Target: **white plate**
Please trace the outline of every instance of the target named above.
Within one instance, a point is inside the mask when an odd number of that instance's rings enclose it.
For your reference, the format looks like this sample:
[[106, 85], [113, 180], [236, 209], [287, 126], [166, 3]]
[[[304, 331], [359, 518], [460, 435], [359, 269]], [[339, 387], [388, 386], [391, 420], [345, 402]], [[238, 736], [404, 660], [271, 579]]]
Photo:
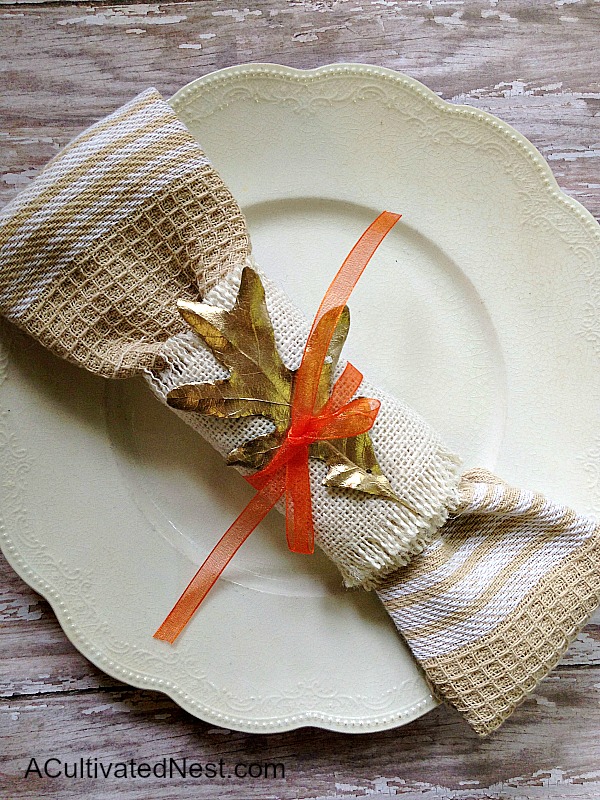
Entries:
[[[420, 410], [470, 465], [486, 466], [521, 485], [539, 489], [584, 511], [600, 511], [600, 250], [598, 225], [580, 205], [560, 193], [547, 165], [530, 143], [499, 120], [476, 110], [447, 104], [417, 82], [384, 69], [344, 64], [306, 72], [272, 65], [246, 65], [208, 75], [177, 92], [171, 104], [203, 146], [246, 212], [258, 261], [311, 317], [330, 279], [359, 234], [383, 208], [405, 215], [385, 242], [352, 298], [353, 325], [346, 353], [370, 377]], [[67, 635], [82, 652], [105, 671], [132, 684], [161, 689], [196, 716], [224, 726], [247, 731], [280, 731], [308, 724], [339, 730], [380, 730], [412, 720], [435, 706], [426, 684], [374, 595], [341, 590], [335, 569], [321, 557], [293, 556], [285, 548], [281, 519], [274, 515], [246, 544], [174, 648], [151, 636], [209, 548], [244, 505], [250, 490], [177, 417], [156, 403], [141, 381], [104, 382], [55, 359], [25, 337], [10, 330], [1, 397], [3, 548], [13, 567], [51, 602]]]

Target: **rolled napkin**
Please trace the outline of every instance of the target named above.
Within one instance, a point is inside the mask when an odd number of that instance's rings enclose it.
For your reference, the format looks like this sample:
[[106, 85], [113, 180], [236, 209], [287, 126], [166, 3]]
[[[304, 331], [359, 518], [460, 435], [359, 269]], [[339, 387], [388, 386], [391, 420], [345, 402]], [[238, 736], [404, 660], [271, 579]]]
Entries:
[[[322, 461], [311, 458], [310, 469], [313, 518], [316, 543], [337, 566], [347, 587], [373, 588], [382, 577], [408, 562], [430, 542], [458, 500], [458, 459], [446, 450], [435, 431], [417, 414], [394, 398], [363, 380], [356, 394], [378, 399], [382, 405], [370, 435], [380, 468], [392, 490], [402, 502], [324, 485], [329, 467]], [[159, 399], [166, 404], [169, 393], [183, 385], [204, 384], [225, 379], [228, 373], [198, 336], [191, 331], [169, 338], [160, 353], [167, 364], [163, 370], [146, 371], [146, 377]], [[269, 317], [272, 322], [276, 346], [288, 368], [295, 371], [299, 366], [308, 332], [306, 320], [279, 288], [261, 275]], [[175, 411], [225, 457], [247, 442], [270, 433], [274, 425], [263, 417], [219, 419], [191, 411]], [[206, 295], [206, 305], [232, 309], [239, 290], [243, 270], [237, 267]], [[346, 362], [339, 361], [334, 378], [342, 374]], [[285, 506], [282, 501], [277, 507], [285, 514]], [[246, 264], [245, 269], [257, 269]]]
[[[141, 372], [162, 402], [179, 386], [227, 380], [229, 373], [209, 346], [189, 328], [177, 309], [178, 299], [230, 311], [242, 292], [264, 286], [264, 300], [278, 353], [289, 371], [298, 368], [309, 328], [290, 301], [262, 274], [252, 259], [248, 234], [240, 209], [189, 132], [155, 90], [149, 90], [75, 139], [0, 215], [0, 311], [58, 355], [106, 378], [122, 378]], [[600, 601], [599, 564], [599, 528], [596, 522], [550, 504], [538, 495], [511, 489], [487, 472], [467, 473], [459, 482], [458, 459], [445, 448], [439, 437], [412, 409], [363, 381], [357, 395], [378, 399], [382, 406], [369, 433], [374, 461], [372, 481], [363, 474], [364, 487], [386, 478], [390, 491], [376, 494], [323, 485], [329, 466], [320, 459], [310, 458], [310, 482], [316, 542], [339, 567], [346, 585], [375, 588], [439, 696], [455, 706], [479, 733], [485, 734], [497, 727], [558, 659]], [[252, 438], [270, 436], [274, 424], [265, 418], [215, 419], [196, 411], [175, 411], [229, 458]], [[342, 362], [333, 377], [343, 373]], [[247, 474], [248, 464], [237, 464]]]
[[[235, 302], [243, 266], [254, 268], [245, 221], [238, 206], [193, 137], [156, 90], [150, 89], [76, 138], [44, 170], [38, 178], [0, 213], [0, 312], [62, 358], [108, 378], [123, 378], [141, 372], [164, 403], [169, 391], [181, 384], [222, 379], [228, 374], [204, 343], [191, 331], [177, 309], [177, 300], [197, 301], [214, 289], [205, 299], [226, 309]], [[393, 501], [322, 487], [326, 466], [311, 458], [311, 479], [316, 541], [337, 564], [347, 586], [372, 586], [376, 578], [404, 564], [434, 536], [457, 501], [458, 460], [446, 450], [437, 434], [415, 412], [394, 399], [363, 385], [362, 389], [380, 396], [383, 404], [372, 437], [381, 442], [377, 453], [384, 473], [410, 509]], [[298, 367], [309, 328], [302, 316], [273, 284], [263, 279], [277, 347], [290, 369]], [[180, 416], [225, 454], [250, 437], [266, 433], [273, 427], [265, 419], [219, 420], [186, 412]]]

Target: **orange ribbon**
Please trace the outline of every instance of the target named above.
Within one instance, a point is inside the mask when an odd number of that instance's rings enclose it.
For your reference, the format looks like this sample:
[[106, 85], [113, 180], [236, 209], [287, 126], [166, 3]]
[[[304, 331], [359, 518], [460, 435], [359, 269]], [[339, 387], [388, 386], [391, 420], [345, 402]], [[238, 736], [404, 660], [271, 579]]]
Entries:
[[330, 343], [341, 315], [350, 295], [372, 256], [384, 238], [401, 216], [384, 211], [367, 229], [348, 255], [324, 296], [309, 334], [300, 366], [295, 375], [291, 407], [291, 424], [281, 445], [267, 466], [246, 479], [258, 492], [214, 547], [154, 636], [158, 639], [173, 643], [239, 548], [284, 494], [286, 498], [286, 535], [289, 548], [296, 553], [314, 553], [314, 535], [309, 473], [309, 446], [320, 440], [348, 438], [367, 432], [373, 425], [381, 404], [376, 399], [362, 398], [352, 399], [362, 380], [362, 374], [349, 363], [332, 388], [329, 399], [321, 407], [317, 407], [318, 386]]

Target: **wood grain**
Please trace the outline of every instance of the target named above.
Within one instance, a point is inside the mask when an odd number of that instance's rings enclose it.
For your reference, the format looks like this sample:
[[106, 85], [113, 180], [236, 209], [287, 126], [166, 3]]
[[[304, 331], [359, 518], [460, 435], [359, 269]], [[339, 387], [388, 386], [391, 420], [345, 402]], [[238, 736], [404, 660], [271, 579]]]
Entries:
[[[429, 0], [277, 0], [108, 5], [0, 1], [0, 203], [9, 200], [76, 133], [150, 84], [167, 96], [196, 76], [234, 63], [272, 61], [307, 68], [330, 62], [357, 61], [396, 68], [422, 81], [446, 99], [481, 107], [509, 122], [528, 137], [547, 158], [561, 187], [600, 217], [600, 2], [577, 0], [548, 2]], [[452, 711], [440, 708], [405, 728], [371, 735], [350, 736], [312, 729], [271, 736], [248, 735], [217, 729], [193, 719], [163, 695], [125, 687], [88, 663], [64, 637], [48, 604], [23, 583], [1, 559], [0, 630], [1, 787], [5, 782], [4, 797], [175, 798], [348, 798], [368, 796], [469, 799], [600, 798], [600, 615], [584, 630], [555, 671], [491, 740], [479, 740]], [[203, 762], [223, 758], [225, 762], [282, 761], [286, 768], [285, 780], [197, 779], [85, 780], [22, 778], [30, 756], [70, 760], [94, 756], [107, 761], [187, 756]]]

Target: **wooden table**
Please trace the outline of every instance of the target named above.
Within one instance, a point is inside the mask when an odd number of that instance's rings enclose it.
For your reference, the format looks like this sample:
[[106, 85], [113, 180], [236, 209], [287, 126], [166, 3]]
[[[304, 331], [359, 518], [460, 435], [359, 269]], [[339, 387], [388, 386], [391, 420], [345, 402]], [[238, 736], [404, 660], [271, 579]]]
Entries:
[[[446, 99], [481, 107], [509, 122], [529, 138], [547, 158], [562, 188], [600, 216], [600, 4], [593, 0], [520, 1], [402, 0], [235, 0], [114, 6], [0, 0], [1, 86], [0, 101], [1, 170], [0, 201], [8, 201], [75, 134], [147, 86], [154, 85], [166, 96], [198, 75], [239, 62], [268, 61], [306, 68], [337, 61], [366, 62], [396, 68], [422, 81]], [[161, 694], [130, 688], [104, 675], [81, 656], [64, 636], [47, 604], [1, 561], [1, 781], [7, 782], [2, 797], [173, 798], [348, 798], [369, 796], [474, 800], [486, 798], [600, 798], [600, 615], [586, 628], [558, 667], [495, 736], [480, 741], [453, 712], [442, 707], [402, 729], [357, 737], [308, 728], [281, 735], [247, 735], [213, 727], [194, 719]], [[164, 755], [227, 763], [284, 762], [286, 779], [187, 779], [85, 780], [22, 778], [30, 758], [58, 756], [67, 761], [100, 756], [104, 761], [153, 760]]]

